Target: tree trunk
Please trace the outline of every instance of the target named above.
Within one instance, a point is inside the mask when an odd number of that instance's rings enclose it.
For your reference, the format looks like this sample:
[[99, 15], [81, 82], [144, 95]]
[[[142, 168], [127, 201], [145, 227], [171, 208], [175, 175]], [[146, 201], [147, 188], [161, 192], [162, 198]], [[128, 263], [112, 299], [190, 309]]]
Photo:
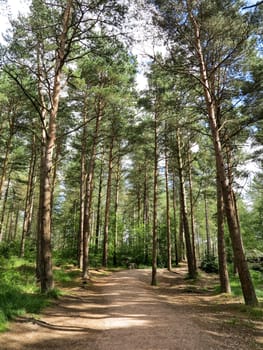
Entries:
[[158, 196], [157, 192], [158, 186], [158, 117], [157, 112], [155, 112], [154, 117], [154, 169], [153, 202], [153, 217], [152, 240], [152, 276], [151, 285], [156, 286], [157, 284], [157, 272], [158, 240], [157, 227], [158, 223], [157, 218], [157, 206]]
[[83, 267], [83, 233], [84, 225], [85, 203], [86, 186], [87, 172], [87, 118], [87, 97], [85, 94], [84, 101], [84, 106], [82, 115], [83, 125], [82, 133], [81, 150], [81, 163], [80, 186], [80, 210], [79, 223], [78, 246], [78, 264], [81, 270]]
[[175, 175], [173, 170], [173, 209], [174, 227], [174, 240], [175, 258], [175, 263], [177, 267], [179, 263], [178, 245], [177, 232], [177, 222], [176, 205], [176, 192], [175, 179]]
[[45, 143], [45, 152], [42, 164], [43, 178], [41, 184], [43, 190], [40, 191], [42, 195], [41, 206], [40, 249], [41, 247], [40, 256], [41, 263], [40, 268], [41, 276], [40, 274], [41, 292], [46, 293], [53, 289], [54, 285], [52, 267], [51, 235], [52, 201], [52, 190], [53, 156], [56, 144], [56, 119], [58, 111], [61, 88], [61, 82], [62, 68], [65, 62], [65, 58], [68, 52], [66, 52], [67, 36], [70, 25], [72, 6], [72, 0], [68, 0], [66, 6], [63, 16], [62, 23], [62, 32], [59, 39], [55, 65], [54, 80], [51, 98], [51, 107], [48, 126], [46, 142]]
[[225, 248], [224, 231], [224, 207], [221, 188], [221, 186], [218, 176], [217, 179], [217, 225], [218, 247], [218, 253], [219, 269], [220, 285], [220, 289], [221, 293], [231, 293], [231, 290], [229, 278], [227, 267], [227, 260]]
[[217, 123], [216, 106], [214, 99], [214, 95], [210, 88], [209, 78], [207, 72], [200, 39], [200, 28], [189, 6], [188, 12], [194, 27], [195, 35], [195, 47], [200, 66], [200, 72], [206, 103], [209, 122], [212, 135], [216, 161], [217, 174], [218, 174], [223, 197], [224, 203], [224, 207], [227, 219], [228, 225], [234, 256], [238, 271], [245, 303], [248, 305], [257, 306], [258, 302], [252, 280], [249, 271], [247, 262], [245, 256], [242, 241], [237, 212], [234, 199], [232, 186], [226, 174], [225, 169], [226, 164], [223, 155], [220, 133], [219, 127]]
[[189, 181], [189, 189], [190, 205], [190, 209], [191, 227], [192, 247], [193, 255], [194, 269], [197, 270], [196, 256], [195, 241], [195, 223], [194, 212], [193, 193], [192, 173], [192, 165], [190, 153], [190, 147], [188, 147], [188, 161]]
[[210, 230], [209, 223], [208, 212], [207, 199], [206, 190], [204, 190], [204, 197], [205, 211], [205, 215], [206, 239], [206, 257], [210, 257], [211, 255], [211, 245]]
[[[115, 134], [112, 134], [111, 139], [109, 152], [108, 169], [108, 174], [107, 187], [106, 196], [104, 226], [104, 233], [103, 252], [103, 256], [102, 263], [104, 267], [108, 267], [108, 253], [109, 233], [110, 209], [111, 192], [112, 188], [112, 179], [113, 159], [114, 135]], [[114, 130], [112, 130], [112, 133], [114, 133]]]
[[99, 178], [98, 196], [97, 201], [97, 212], [96, 221], [95, 240], [95, 254], [98, 254], [99, 248], [99, 238], [100, 234], [101, 216], [101, 205], [102, 193], [103, 177], [103, 173], [104, 159], [102, 158], [101, 160]]
[[[44, 173], [43, 171], [44, 167], [43, 162], [44, 164], [45, 154], [45, 146], [47, 133], [46, 130], [46, 109], [42, 108], [41, 114], [42, 122], [42, 129], [41, 150], [40, 160], [39, 181], [39, 196], [38, 215], [37, 236], [37, 244], [36, 265], [36, 277], [38, 281], [40, 281], [41, 275], [41, 243], [42, 221], [42, 205], [43, 201], [44, 181]], [[42, 106], [45, 107], [44, 103]]]
[[6, 235], [5, 239], [7, 242], [11, 242], [12, 240], [12, 234], [11, 230], [13, 221], [13, 204], [11, 204], [11, 206], [8, 211], [6, 223], [5, 233], [5, 237]]
[[41, 171], [43, 174], [40, 185], [42, 187], [41, 194], [41, 214], [40, 221], [41, 219], [40, 244], [40, 272], [41, 292], [46, 293], [53, 289], [54, 286], [52, 268], [51, 238], [51, 201], [52, 203], [51, 194], [52, 193], [51, 186], [51, 181], [52, 181], [50, 177], [52, 165], [52, 159], [53, 151], [55, 144], [55, 120], [50, 120], [50, 132], [52, 132], [52, 137], [48, 137], [45, 147], [45, 153], [44, 158], [42, 161], [42, 167]]
[[196, 268], [196, 262], [195, 264], [194, 259], [193, 252], [191, 242], [191, 238], [188, 219], [187, 209], [186, 204], [185, 185], [183, 171], [183, 165], [181, 151], [181, 138], [180, 131], [178, 128], [176, 133], [177, 137], [177, 149], [178, 165], [178, 169], [180, 185], [180, 199], [182, 219], [183, 221], [184, 235], [186, 247], [186, 252], [188, 268], [188, 273], [190, 278], [195, 278], [197, 273]]
[[27, 237], [29, 234], [32, 220], [34, 197], [33, 199], [34, 192], [34, 188], [36, 176], [35, 171], [36, 173], [36, 139], [34, 135], [32, 141], [31, 156], [28, 177], [27, 190], [25, 204], [24, 217], [22, 231], [21, 239], [20, 252], [20, 256], [24, 258], [26, 236]]
[[3, 233], [4, 219], [5, 219], [6, 207], [8, 197], [10, 182], [10, 174], [9, 172], [7, 184], [6, 186], [5, 193], [3, 200], [1, 216], [0, 221], [0, 244], [3, 240], [3, 236], [4, 237]]
[[147, 162], [145, 158], [144, 182], [143, 191], [143, 230], [144, 238], [143, 236], [144, 244], [144, 264], [148, 266], [149, 260], [149, 231], [150, 225], [149, 204], [148, 183], [148, 177]]
[[13, 227], [13, 240], [15, 241], [17, 238], [17, 233], [19, 218], [19, 214], [20, 210], [18, 207], [16, 210], [15, 217], [15, 221]]
[[13, 120], [10, 120], [9, 125], [10, 129], [9, 130], [9, 135], [7, 141], [5, 145], [5, 153], [3, 159], [1, 172], [0, 183], [0, 200], [2, 199], [4, 182], [5, 182], [8, 165], [10, 152], [11, 152], [12, 143], [14, 132], [14, 124]]
[[119, 153], [118, 155], [117, 167], [116, 172], [116, 179], [115, 198], [114, 217], [114, 243], [113, 262], [114, 266], [117, 266], [117, 260], [118, 240], [118, 218], [119, 198], [120, 183], [121, 175], [121, 158]]
[[11, 168], [9, 171], [7, 185], [6, 189], [4, 189], [4, 186], [8, 169], [8, 166], [10, 154], [12, 146], [12, 142], [14, 134], [14, 120], [13, 116], [14, 112], [10, 110], [9, 111], [9, 133], [8, 138], [5, 145], [5, 151], [4, 155], [1, 169], [0, 186], [0, 202], [3, 199], [1, 216], [0, 225], [0, 242], [2, 242], [3, 238], [3, 225], [5, 212], [8, 193], [9, 189], [10, 180], [10, 176]]
[[89, 246], [91, 234], [91, 212], [92, 204], [93, 186], [95, 166], [96, 154], [100, 125], [102, 117], [103, 108], [103, 104], [101, 99], [99, 99], [98, 102], [96, 116], [96, 121], [92, 145], [90, 153], [90, 157], [88, 167], [88, 171], [87, 173], [85, 189], [86, 189], [85, 198], [84, 220], [83, 227], [83, 262], [82, 271], [83, 279], [85, 280], [89, 278]]
[[172, 271], [172, 258], [171, 239], [171, 227], [170, 210], [169, 181], [169, 163], [168, 158], [167, 149], [165, 149], [165, 177], [166, 197], [166, 222], [167, 242], [167, 267], [168, 271]]

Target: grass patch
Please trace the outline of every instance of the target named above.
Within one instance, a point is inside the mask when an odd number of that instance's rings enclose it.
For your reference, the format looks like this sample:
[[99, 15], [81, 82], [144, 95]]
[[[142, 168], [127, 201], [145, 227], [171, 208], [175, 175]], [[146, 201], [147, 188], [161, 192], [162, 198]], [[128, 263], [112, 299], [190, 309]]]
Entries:
[[[81, 273], [79, 269], [74, 269], [70, 270], [67, 268], [63, 268], [59, 269], [55, 268], [53, 272], [53, 276], [56, 284], [61, 287], [67, 288], [72, 287], [79, 285], [80, 281], [79, 280]], [[56, 292], [60, 293], [59, 291]]]
[[49, 304], [49, 300], [48, 296], [41, 295], [36, 285], [35, 276], [35, 270], [33, 265], [28, 263], [24, 259], [11, 258], [9, 259], [1, 259], [0, 264], [0, 331], [6, 330], [8, 325], [8, 321], [20, 315], [27, 313], [34, 314], [38, 313]]
[[[257, 297], [262, 300], [263, 296], [263, 273], [260, 271], [258, 271], [250, 270], [250, 272], [253, 282]], [[230, 280], [232, 295], [240, 297], [241, 295], [242, 297], [242, 291], [240, 281], [238, 276], [236, 275], [230, 275]]]
[[232, 276], [234, 275], [230, 276], [230, 280], [231, 290], [232, 295], [237, 296], [242, 296], [242, 291], [240, 281], [238, 276]]
[[260, 271], [250, 270], [251, 276], [254, 283], [255, 289], [257, 296], [259, 299], [263, 299], [263, 275], [262, 271]]
[[[250, 270], [250, 272], [253, 282], [256, 294], [258, 298], [262, 303], [263, 299], [263, 272], [259, 271]], [[242, 297], [243, 295], [241, 286], [240, 281], [238, 275], [229, 274], [231, 289], [231, 295], [226, 294], [226, 297], [232, 297], [230, 296], [238, 297]], [[220, 292], [220, 285], [217, 284], [214, 288], [214, 292], [217, 294], [221, 293]], [[263, 311], [262, 309], [262, 313], [263, 315]]]

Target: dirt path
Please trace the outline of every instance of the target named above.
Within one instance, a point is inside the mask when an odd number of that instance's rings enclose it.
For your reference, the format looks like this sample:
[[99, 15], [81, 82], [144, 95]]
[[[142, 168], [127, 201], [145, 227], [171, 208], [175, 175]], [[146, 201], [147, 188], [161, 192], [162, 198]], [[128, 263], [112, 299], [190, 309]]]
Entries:
[[176, 273], [170, 273], [164, 270], [159, 271], [159, 287], [153, 287], [149, 286], [151, 271], [147, 270], [131, 270], [118, 272], [106, 277], [95, 277], [93, 285], [86, 288], [78, 287], [71, 289], [71, 294], [60, 298], [58, 302], [43, 313], [38, 321], [26, 318], [22, 318], [17, 322], [11, 324], [10, 331], [0, 335], [0, 350], [9, 350], [125, 350], [205, 350], [230, 349], [247, 350], [262, 349], [263, 339], [263, 323], [258, 321], [254, 323], [246, 318], [240, 318], [240, 312], [235, 312], [232, 304], [226, 306], [220, 297], [212, 295], [206, 287], [191, 285], [184, 280], [185, 270], [181, 269]]

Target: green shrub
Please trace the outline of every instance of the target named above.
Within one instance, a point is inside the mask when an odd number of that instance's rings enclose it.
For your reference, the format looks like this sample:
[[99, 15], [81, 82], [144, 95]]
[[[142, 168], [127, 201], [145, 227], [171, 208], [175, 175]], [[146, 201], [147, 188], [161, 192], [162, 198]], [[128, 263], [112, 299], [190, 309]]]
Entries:
[[9, 242], [2, 242], [0, 245], [0, 256], [6, 259], [8, 259], [12, 256], [18, 256], [19, 254], [19, 243], [17, 242], [11, 241]]
[[77, 258], [76, 249], [75, 251], [74, 247], [66, 247], [68, 248], [64, 248], [58, 251], [58, 250], [53, 252], [53, 257], [54, 265], [59, 266], [61, 266], [67, 264], [77, 265]]
[[208, 273], [218, 273], [218, 265], [216, 257], [211, 255], [209, 256], [206, 255], [202, 260], [201, 262], [200, 269]]

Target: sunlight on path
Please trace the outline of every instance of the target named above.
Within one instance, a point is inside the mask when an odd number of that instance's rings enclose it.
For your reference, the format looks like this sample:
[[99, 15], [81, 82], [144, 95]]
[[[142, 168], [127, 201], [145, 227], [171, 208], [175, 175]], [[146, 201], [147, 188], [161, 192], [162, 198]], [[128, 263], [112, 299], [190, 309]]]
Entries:
[[[150, 286], [150, 270], [131, 270], [115, 273], [110, 276], [96, 278], [91, 286], [84, 288], [80, 286], [70, 290], [70, 294], [63, 296], [51, 307], [45, 310], [39, 320], [21, 317], [19, 321], [11, 325], [10, 332], [0, 335], [0, 350], [227, 350], [256, 350], [260, 347], [247, 347], [243, 334], [234, 333], [219, 320], [216, 312], [209, 313], [207, 301], [199, 295], [188, 295], [184, 293], [185, 285], [184, 278], [185, 272], [181, 270], [181, 275], [163, 271], [163, 288]], [[263, 338], [258, 333], [258, 345]]]
[[125, 328], [138, 326], [142, 326], [147, 324], [150, 322], [143, 320], [126, 318], [124, 317], [116, 318], [118, 317], [113, 317], [105, 320], [104, 321], [103, 329], [107, 329], [121, 328]]

